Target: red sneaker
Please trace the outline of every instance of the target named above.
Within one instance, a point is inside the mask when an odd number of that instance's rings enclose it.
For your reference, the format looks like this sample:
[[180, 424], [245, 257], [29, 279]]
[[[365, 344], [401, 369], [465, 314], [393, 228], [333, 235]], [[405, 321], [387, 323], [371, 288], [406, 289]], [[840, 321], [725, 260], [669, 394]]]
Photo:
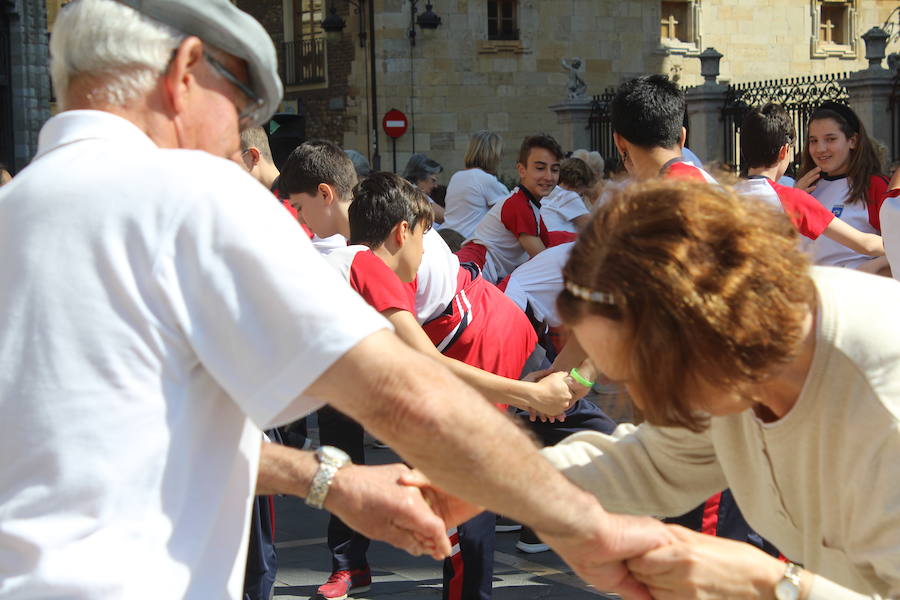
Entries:
[[317, 591], [318, 596], [327, 600], [343, 600], [348, 597], [351, 593], [356, 593], [368, 591], [371, 586], [371, 570], [367, 567], [363, 569], [345, 570], [341, 570], [333, 572], [325, 584], [319, 587]]

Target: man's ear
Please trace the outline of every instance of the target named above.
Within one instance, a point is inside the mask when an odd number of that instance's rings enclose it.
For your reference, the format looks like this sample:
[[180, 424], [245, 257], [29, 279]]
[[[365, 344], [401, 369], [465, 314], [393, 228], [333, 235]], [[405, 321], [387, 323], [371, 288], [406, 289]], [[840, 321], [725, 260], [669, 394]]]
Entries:
[[334, 187], [328, 184], [324, 183], [320, 183], [317, 188], [318, 193], [322, 198], [326, 206], [329, 206], [337, 200], [337, 196], [336, 191]]
[[613, 131], [613, 138], [614, 144], [617, 150], [623, 159], [627, 156], [627, 148], [625, 140], [619, 133]]
[[517, 172], [519, 176], [520, 179], [524, 178], [526, 170], [526, 166], [519, 162], [517, 162], [516, 165]]
[[186, 111], [190, 95], [196, 82], [196, 70], [203, 59], [203, 43], [198, 37], [190, 36], [183, 41], [174, 52], [167, 71], [163, 76], [169, 108], [176, 117]]
[[257, 147], [250, 146], [247, 150], [246, 153], [251, 162], [251, 168], [256, 166], [260, 163], [261, 153]]
[[678, 144], [679, 149], [683, 149], [685, 145], [687, 132], [685, 127], [681, 127], [680, 136]]
[[790, 151], [790, 144], [783, 144], [779, 150], [777, 157], [777, 162], [780, 163], [784, 161]]
[[404, 246], [408, 238], [410, 232], [409, 223], [404, 220], [395, 225], [391, 232], [391, 238], [398, 249]]

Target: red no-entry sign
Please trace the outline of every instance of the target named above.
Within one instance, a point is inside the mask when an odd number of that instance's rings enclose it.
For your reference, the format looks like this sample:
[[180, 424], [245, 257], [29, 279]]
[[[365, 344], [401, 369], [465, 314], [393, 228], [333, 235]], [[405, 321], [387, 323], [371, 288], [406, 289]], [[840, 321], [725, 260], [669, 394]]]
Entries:
[[383, 129], [388, 136], [395, 139], [400, 137], [407, 131], [408, 125], [408, 118], [404, 113], [396, 109], [392, 109], [386, 113], [383, 119]]

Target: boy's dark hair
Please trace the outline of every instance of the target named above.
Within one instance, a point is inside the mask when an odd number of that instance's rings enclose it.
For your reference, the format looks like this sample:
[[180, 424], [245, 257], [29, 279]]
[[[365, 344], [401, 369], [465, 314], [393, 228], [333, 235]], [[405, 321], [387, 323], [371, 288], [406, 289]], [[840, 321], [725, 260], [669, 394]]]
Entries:
[[363, 244], [372, 248], [379, 248], [388, 237], [395, 226], [405, 220], [413, 230], [420, 222], [424, 224], [426, 230], [431, 227], [433, 220], [433, 213], [426, 196], [409, 182], [393, 173], [385, 172], [373, 172], [353, 189], [353, 200], [349, 207], [350, 244]]
[[759, 168], [772, 166], [777, 162], [779, 150], [786, 144], [793, 144], [795, 137], [795, 129], [790, 116], [781, 104], [769, 103], [762, 107], [751, 109], [745, 116], [742, 123], [740, 133], [740, 149], [742, 157], [742, 164], [749, 168]]
[[279, 180], [279, 188], [283, 194], [302, 193], [315, 194], [319, 184], [325, 183], [334, 187], [339, 199], [349, 199], [353, 189], [357, 182], [357, 175], [352, 161], [338, 145], [326, 140], [310, 140], [300, 145], [291, 152], [282, 169]]
[[465, 241], [465, 237], [456, 231], [445, 227], [443, 227], [437, 231], [453, 253], [458, 252]]
[[547, 134], [538, 134], [525, 137], [520, 147], [517, 162], [527, 167], [527, 160], [532, 148], [542, 148], [554, 155], [556, 159], [561, 161], [564, 156], [562, 149], [558, 142], [551, 136]]
[[680, 140], [685, 111], [685, 97], [679, 87], [665, 75], [649, 75], [627, 81], [620, 85], [611, 103], [611, 119], [613, 130], [630, 143], [643, 148], [671, 148], [677, 145]]

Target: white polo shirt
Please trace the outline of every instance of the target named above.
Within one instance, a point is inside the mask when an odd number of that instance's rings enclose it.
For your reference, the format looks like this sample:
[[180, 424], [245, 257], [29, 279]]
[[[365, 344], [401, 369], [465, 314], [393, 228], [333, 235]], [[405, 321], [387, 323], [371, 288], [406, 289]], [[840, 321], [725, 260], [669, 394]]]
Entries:
[[551, 193], [541, 201], [540, 215], [545, 224], [548, 231], [560, 231], [578, 233], [574, 221], [579, 216], [591, 214], [580, 194], [557, 185]]
[[890, 265], [893, 277], [900, 280], [900, 197], [892, 195], [887, 198], [880, 209], [880, 220], [886, 256]]
[[505, 292], [524, 312], [530, 303], [535, 318], [540, 322], [545, 322], [552, 327], [558, 327], [561, 323], [556, 307], [556, 301], [563, 288], [563, 279], [562, 272], [575, 242], [569, 242], [544, 250], [514, 270], [509, 279]]
[[424, 251], [415, 282], [415, 306], [418, 323], [422, 324], [438, 316], [445, 310], [456, 294], [458, 282], [459, 261], [456, 255], [452, 252], [438, 232], [432, 229], [425, 233], [423, 243]]
[[237, 599], [241, 597], [252, 495], [257, 475], [261, 429], [296, 418], [320, 406], [312, 397], [292, 402], [334, 362], [366, 336], [387, 326], [319, 256], [288, 213], [238, 165], [199, 151], [160, 149], [130, 121], [100, 111], [69, 111], [52, 118], [42, 127], [37, 158], [0, 192], [0, 444], [0, 598], [134, 599], [139, 598]]
[[445, 219], [442, 227], [455, 230], [465, 238], [471, 238], [480, 222], [494, 204], [508, 196], [510, 192], [495, 176], [478, 168], [472, 168], [459, 171], [453, 174], [448, 184], [445, 199]]

